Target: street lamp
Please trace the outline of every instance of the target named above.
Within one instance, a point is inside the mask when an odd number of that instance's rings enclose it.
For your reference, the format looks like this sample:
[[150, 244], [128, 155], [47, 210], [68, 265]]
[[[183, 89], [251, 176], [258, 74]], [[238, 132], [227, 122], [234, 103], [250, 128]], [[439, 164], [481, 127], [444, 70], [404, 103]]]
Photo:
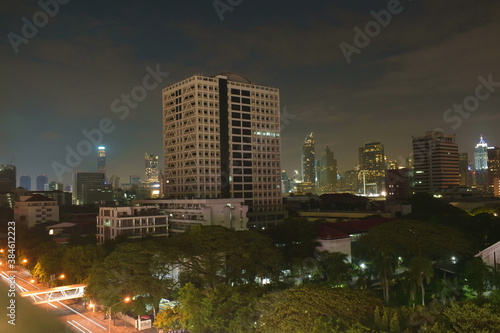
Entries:
[[123, 302], [126, 303], [130, 302], [130, 297], [127, 297], [122, 300], [110, 306], [107, 306], [109, 310], [108, 327], [108, 332], [112, 332], [110, 331], [111, 317], [111, 313], [112, 307], [113, 307]]

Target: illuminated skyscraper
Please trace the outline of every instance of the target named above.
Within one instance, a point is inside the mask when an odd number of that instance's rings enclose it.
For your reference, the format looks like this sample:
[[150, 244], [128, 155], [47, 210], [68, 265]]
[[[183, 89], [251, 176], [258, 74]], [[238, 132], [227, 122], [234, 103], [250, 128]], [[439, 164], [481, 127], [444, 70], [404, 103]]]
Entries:
[[302, 183], [303, 191], [313, 193], [315, 192], [316, 176], [316, 168], [315, 149], [315, 145], [314, 134], [311, 132], [305, 139], [302, 148]]
[[150, 154], [146, 153], [145, 156], [145, 182], [150, 184], [159, 182], [159, 175], [158, 160], [158, 156], [153, 154]]
[[106, 148], [103, 146], [99, 146], [98, 149], [98, 158], [97, 162], [98, 168], [98, 172], [103, 173], [105, 176], [106, 172]]
[[458, 147], [455, 141], [455, 136], [445, 134], [442, 132], [432, 131], [425, 134], [427, 135], [420, 137], [413, 137], [414, 175], [414, 188], [416, 192], [425, 192], [431, 194], [447, 189], [460, 186], [459, 167], [459, 158]]
[[175, 83], [163, 89], [164, 168], [165, 176], [165, 198], [241, 198], [249, 207], [248, 219], [250, 227], [282, 220], [283, 214], [281, 191], [280, 145], [280, 120], [279, 89], [257, 85], [242, 75], [230, 72], [225, 72], [213, 77], [195, 75], [180, 82]]
[[474, 181], [477, 188], [483, 190], [487, 190], [488, 176], [488, 146], [481, 135], [478, 145], [476, 145], [474, 155], [474, 168], [475, 166], [474, 175]]
[[359, 153], [359, 164], [361, 192], [365, 194], [380, 194], [385, 191], [385, 181], [386, 159], [384, 151], [384, 145], [379, 142], [373, 142], [369, 143], [366, 143], [364, 147], [360, 147], [358, 151]]
[[487, 170], [488, 168], [488, 146], [486, 142], [484, 141], [482, 136], [481, 135], [480, 142], [476, 145], [475, 150], [474, 156], [475, 162], [475, 170], [478, 171], [483, 170]]

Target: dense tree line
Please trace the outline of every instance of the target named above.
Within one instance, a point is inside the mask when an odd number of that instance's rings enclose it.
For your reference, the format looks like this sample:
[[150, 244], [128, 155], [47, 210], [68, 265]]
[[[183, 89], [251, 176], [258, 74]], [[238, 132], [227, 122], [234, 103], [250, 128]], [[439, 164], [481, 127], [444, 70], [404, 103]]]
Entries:
[[[133, 302], [120, 304], [112, 309], [119, 311], [131, 311], [137, 315], [155, 312], [156, 316], [155, 327], [168, 329], [187, 328], [192, 332], [392, 332], [500, 332], [500, 303], [499, 280], [495, 270], [474, 257], [475, 253], [499, 240], [499, 220], [490, 212], [478, 212], [472, 215], [429, 198], [415, 197], [415, 212], [407, 218], [379, 225], [353, 244], [352, 262], [346, 254], [318, 252], [314, 224], [300, 218], [291, 218], [265, 234], [254, 231], [233, 231], [220, 227], [194, 227], [185, 233], [164, 239], [143, 239], [132, 242], [122, 238], [103, 246], [75, 243], [63, 247], [41, 242], [35, 253], [26, 253], [36, 259], [36, 265], [31, 267], [38, 278], [49, 283], [58, 283], [49, 278], [63, 271], [67, 274], [65, 283], [87, 283], [87, 297], [108, 307], [127, 296], [133, 297]], [[159, 312], [158, 304], [162, 297], [174, 301], [176, 306]]]

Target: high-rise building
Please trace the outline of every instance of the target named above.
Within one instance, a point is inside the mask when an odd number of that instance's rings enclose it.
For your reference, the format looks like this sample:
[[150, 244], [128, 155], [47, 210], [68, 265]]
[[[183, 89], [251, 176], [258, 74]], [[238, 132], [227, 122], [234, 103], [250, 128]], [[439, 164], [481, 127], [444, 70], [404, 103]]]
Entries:
[[158, 183], [159, 181], [158, 155], [150, 154], [146, 153], [145, 156], [145, 182], [149, 184]]
[[20, 186], [27, 190], [27, 191], [31, 191], [31, 177], [27, 175], [24, 175], [20, 177]]
[[459, 158], [458, 147], [455, 141], [455, 136], [436, 131], [429, 131], [425, 136], [419, 137], [413, 137], [414, 176], [414, 188], [416, 192], [426, 192], [432, 194], [444, 190], [459, 186], [460, 185], [459, 168]]
[[482, 135], [479, 142], [476, 146], [474, 154], [475, 166], [476, 171], [481, 170], [487, 170], [488, 168], [488, 146], [486, 142], [484, 141]]
[[336, 190], [337, 180], [337, 162], [332, 151], [330, 149], [328, 145], [327, 145], [324, 152], [321, 157], [318, 163], [318, 194], [331, 193]]
[[460, 182], [460, 186], [469, 186], [469, 162], [468, 153], [460, 153], [459, 156], [459, 168]]
[[105, 146], [99, 146], [97, 152], [97, 162], [98, 172], [103, 173], [105, 176], [106, 172], [106, 150]]
[[409, 170], [406, 168], [402, 168], [400, 169], [390, 169], [386, 170], [386, 178], [385, 182], [387, 198], [387, 202], [399, 202], [407, 200], [411, 194], [411, 188]]
[[212, 77], [195, 75], [163, 89], [164, 168], [165, 175], [164, 194], [165, 198], [242, 198], [249, 207], [248, 219], [251, 227], [267, 223], [280, 221], [283, 217], [281, 190], [280, 146], [280, 122], [279, 89], [257, 85], [240, 74], [226, 72]]
[[37, 187], [36, 185], [36, 190], [39, 191], [44, 191], [45, 189], [45, 185], [48, 184], [48, 177], [45, 175], [38, 175], [36, 181]]
[[495, 178], [500, 178], [500, 147], [489, 147], [487, 152], [488, 154], [488, 166], [487, 177], [488, 193], [494, 193], [494, 182]]
[[366, 194], [382, 194], [385, 190], [385, 181], [386, 159], [384, 151], [384, 145], [379, 142], [371, 142], [365, 144], [365, 146], [359, 148], [359, 164], [361, 193]]
[[479, 189], [486, 190], [487, 186], [488, 170], [488, 146], [481, 135], [478, 145], [476, 145], [474, 155], [475, 176], [474, 181], [475, 179], [475, 184]]
[[315, 145], [314, 134], [311, 132], [305, 139], [302, 148], [302, 156], [301, 154], [302, 162], [302, 186], [305, 192], [310, 193], [315, 193], [316, 175], [316, 166], [315, 149]]
[[287, 174], [285, 170], [282, 170], [281, 176], [282, 188], [282, 193], [289, 193], [291, 189], [290, 182], [291, 181]]
[[0, 164], [0, 192], [8, 192], [12, 191], [16, 189], [16, 168], [14, 165], [6, 164]]
[[78, 205], [91, 204], [102, 201], [113, 201], [112, 185], [105, 185], [105, 174], [98, 172], [76, 172], [73, 176], [73, 202]]

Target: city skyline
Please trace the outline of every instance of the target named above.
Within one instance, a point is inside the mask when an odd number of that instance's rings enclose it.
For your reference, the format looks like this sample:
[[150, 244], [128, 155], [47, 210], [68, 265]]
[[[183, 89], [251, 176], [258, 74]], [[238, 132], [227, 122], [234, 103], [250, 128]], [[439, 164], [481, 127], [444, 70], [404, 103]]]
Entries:
[[[0, 163], [17, 165], [17, 176], [47, 174], [50, 181], [58, 181], [53, 169], [53, 162], [64, 163], [67, 145], [75, 150], [78, 143], [87, 138], [82, 131], [89, 133], [103, 125], [107, 132], [89, 155], [82, 158], [73, 171], [95, 172], [97, 145], [106, 145], [106, 166], [109, 175], [116, 174], [124, 180], [135, 174], [143, 174], [144, 150], [161, 156], [161, 89], [199, 72], [209, 76], [226, 71], [238, 72], [263, 85], [277, 87], [281, 93], [281, 166], [290, 174], [300, 169], [300, 151], [304, 137], [311, 132], [315, 133], [316, 148], [321, 152], [328, 143], [337, 160], [340, 173], [352, 169], [357, 163], [357, 148], [374, 141], [383, 142], [388, 160], [409, 156], [413, 137], [438, 128], [456, 137], [460, 152], [467, 152], [471, 160], [480, 135], [491, 146], [500, 146], [500, 135], [495, 127], [500, 117], [500, 75], [496, 61], [500, 53], [495, 37], [499, 29], [500, 6], [493, 1], [482, 1], [480, 5], [458, 0], [453, 7], [428, 1], [402, 3], [377, 34], [371, 33], [366, 46], [356, 44], [356, 31], [363, 30], [378, 14], [388, 10], [388, 2], [318, 4], [306, 7], [299, 1], [286, 2], [286, 6], [259, 1], [243, 3], [220, 15], [210, 2], [195, 6], [189, 3], [152, 1], [147, 4], [124, 1], [96, 5], [72, 2], [59, 6], [58, 11], [36, 34], [17, 46], [17, 53], [8, 37], [9, 33], [22, 34], [23, 16], [31, 20], [42, 8], [35, 2], [6, 3], [1, 12], [4, 39], [0, 46], [0, 58], [5, 66], [5, 77], [0, 94], [3, 103], [0, 115]], [[120, 97], [144, 85], [147, 96], [125, 112]], [[358, 50], [346, 57], [346, 44]], [[64, 174], [63, 183], [71, 185], [71, 175]], [[107, 117], [113, 124], [100, 124]]]

